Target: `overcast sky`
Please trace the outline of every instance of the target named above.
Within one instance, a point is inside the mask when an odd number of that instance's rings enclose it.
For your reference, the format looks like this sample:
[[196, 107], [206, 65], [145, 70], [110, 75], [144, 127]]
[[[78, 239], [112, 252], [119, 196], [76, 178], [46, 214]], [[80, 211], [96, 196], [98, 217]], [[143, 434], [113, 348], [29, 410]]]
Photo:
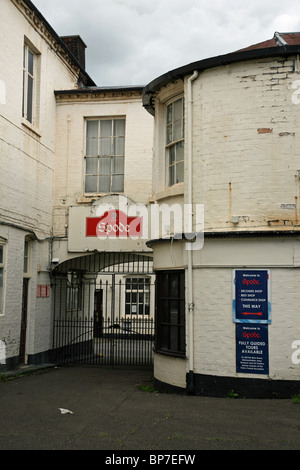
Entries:
[[284, 32], [300, 31], [300, 0], [211, 0], [43, 0], [32, 0], [59, 36], [79, 34], [87, 45], [86, 54], [86, 70], [98, 86], [131, 85], [144, 85], [170, 70], [206, 58], [228, 53], [273, 37], [275, 31]]

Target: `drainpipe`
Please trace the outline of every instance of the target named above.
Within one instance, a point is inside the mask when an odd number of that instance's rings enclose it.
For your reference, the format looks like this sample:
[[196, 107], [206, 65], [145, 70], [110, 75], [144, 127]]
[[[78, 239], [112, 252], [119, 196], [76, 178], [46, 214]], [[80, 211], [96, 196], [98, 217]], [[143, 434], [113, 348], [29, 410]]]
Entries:
[[[193, 252], [191, 244], [194, 242], [190, 242], [186, 247], [187, 251], [188, 285], [188, 302], [189, 324], [189, 332], [188, 343], [189, 347], [188, 354], [187, 392], [192, 395], [194, 391], [194, 305], [193, 282]], [[187, 155], [188, 175], [187, 182], [187, 201], [190, 212], [189, 217], [190, 229], [193, 230], [193, 211], [192, 207], [193, 197], [193, 188], [192, 184], [193, 170], [193, 146], [192, 142], [193, 136], [193, 102], [192, 83], [198, 76], [198, 72], [194, 71], [193, 75], [188, 80], [187, 112], [187, 122], [188, 126], [187, 133], [188, 142]]]

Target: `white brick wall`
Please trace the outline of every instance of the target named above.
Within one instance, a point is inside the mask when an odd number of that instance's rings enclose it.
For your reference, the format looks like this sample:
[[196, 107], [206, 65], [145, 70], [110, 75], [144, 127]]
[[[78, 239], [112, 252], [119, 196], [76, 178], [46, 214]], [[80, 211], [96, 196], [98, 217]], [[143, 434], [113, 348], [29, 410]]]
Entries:
[[[72, 69], [55, 50], [55, 41], [45, 29], [41, 32], [39, 19], [34, 20], [31, 15], [27, 15], [22, 3], [9, 0], [2, 0], [0, 22], [1, 36], [0, 59], [0, 82], [4, 84], [5, 95], [0, 101], [0, 157], [1, 161], [0, 184], [0, 235], [7, 240], [6, 248], [5, 303], [4, 315], [0, 317], [0, 340], [5, 341], [7, 358], [18, 357], [21, 319], [24, 239], [29, 233], [45, 243], [32, 241], [32, 268], [29, 286], [27, 340], [26, 354], [33, 354], [46, 351], [50, 348], [50, 324], [51, 312], [50, 299], [36, 299], [36, 284], [50, 284], [48, 271], [49, 261], [49, 241], [52, 225], [52, 192], [54, 156], [56, 133], [56, 105], [54, 93], [56, 89], [74, 88], [77, 82], [76, 75], [78, 70]], [[37, 54], [39, 72], [36, 76], [39, 90], [37, 122], [32, 126], [22, 118], [23, 57], [24, 40], [30, 44]]]
[[[295, 90], [294, 82], [300, 78], [294, 71], [294, 58], [286, 60], [267, 59], [239, 63], [207, 70], [201, 73], [193, 83], [193, 203], [204, 204], [206, 231], [265, 230], [282, 230], [299, 229], [299, 204], [300, 106], [293, 97]], [[271, 271], [271, 323], [268, 327], [269, 335], [269, 378], [273, 380], [299, 380], [300, 365], [292, 363], [292, 343], [300, 339], [299, 304], [299, 255], [298, 242], [291, 239], [276, 240], [271, 238], [235, 239], [229, 240], [205, 240], [203, 250], [193, 251], [193, 283], [194, 295], [193, 346], [194, 360], [193, 367], [194, 373], [230, 377], [267, 378], [256, 374], [236, 374], [236, 353], [235, 326], [232, 316], [232, 278], [234, 268], [265, 268]], [[183, 86], [178, 82], [164, 87], [156, 96], [156, 108], [154, 154], [154, 197], [160, 202], [172, 204], [176, 193], [177, 201], [184, 202], [188, 186], [167, 188], [164, 177], [166, 169], [165, 152], [165, 102], [183, 92]], [[166, 243], [154, 245], [154, 265], [160, 269], [180, 268], [187, 265], [186, 251], [182, 244], [183, 262], [180, 255], [172, 256], [172, 248]], [[159, 380], [172, 384], [182, 382], [182, 368], [171, 358], [161, 358], [157, 354], [155, 374]], [[186, 372], [188, 372], [190, 347], [189, 323], [190, 317], [188, 310], [186, 314], [187, 349]], [[187, 76], [184, 85], [185, 97], [187, 102]], [[238, 216], [238, 225], [233, 224], [232, 216]], [[180, 246], [176, 243], [176, 253], [180, 252]], [[188, 146], [186, 132], [185, 153]]]
[[[294, 92], [291, 85], [299, 77], [294, 72], [294, 60], [265, 60], [260, 62], [251, 61], [208, 70], [199, 75], [193, 86], [194, 106], [194, 143], [194, 160], [193, 171], [194, 197], [197, 202], [205, 204], [205, 222], [207, 230], [214, 229], [233, 229], [232, 216], [241, 216], [238, 227], [253, 229], [269, 228], [268, 221], [273, 220], [272, 224], [281, 227], [286, 219], [288, 225], [299, 226], [299, 183], [298, 178], [300, 143], [299, 127], [300, 123], [300, 108], [293, 103], [292, 96]], [[296, 210], [282, 209], [280, 204], [296, 204]]]

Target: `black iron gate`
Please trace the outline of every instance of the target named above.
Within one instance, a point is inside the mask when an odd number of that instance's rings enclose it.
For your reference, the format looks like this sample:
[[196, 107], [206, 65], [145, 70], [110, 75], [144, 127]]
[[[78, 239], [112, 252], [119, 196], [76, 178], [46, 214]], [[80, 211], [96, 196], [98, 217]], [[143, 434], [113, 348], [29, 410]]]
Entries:
[[152, 271], [152, 259], [141, 255], [127, 255], [120, 253], [93, 255], [94, 259], [87, 257], [67, 262], [55, 272], [53, 278], [54, 300], [53, 341], [52, 359], [55, 363], [64, 364], [133, 365], [144, 366], [153, 365], [155, 277]]

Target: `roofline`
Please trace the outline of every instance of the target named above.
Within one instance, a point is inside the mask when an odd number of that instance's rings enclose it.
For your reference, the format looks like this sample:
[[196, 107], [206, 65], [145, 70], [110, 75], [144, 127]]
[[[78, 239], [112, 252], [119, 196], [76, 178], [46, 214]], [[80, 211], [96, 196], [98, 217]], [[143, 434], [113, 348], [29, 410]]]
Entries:
[[80, 70], [81, 74], [83, 74], [87, 80], [87, 84], [91, 86], [96, 86], [95, 82], [93, 81], [86, 71], [81, 65], [64, 42], [45, 18], [37, 8], [31, 1], [32, 0], [23, 0], [29, 9], [33, 11], [38, 18], [42, 21], [48, 30], [54, 38], [59, 44], [68, 54], [71, 58], [75, 64]]
[[142, 85], [133, 85], [131, 86], [110, 86], [96, 87], [98, 86], [92, 87], [85, 87], [78, 89], [62, 90], [58, 90], [54, 91], [55, 95], [66, 94], [93, 94], [105, 92], [116, 91], [123, 91], [125, 92], [138, 91], [142, 92], [146, 86]]
[[171, 82], [181, 79], [195, 71], [201, 72], [211, 68], [228, 65], [244, 61], [248, 61], [257, 59], [277, 57], [287, 57], [287, 56], [300, 54], [300, 45], [283, 45], [285, 46], [272, 47], [238, 51], [197, 61], [181, 67], [172, 70], [160, 76], [149, 83], [143, 90], [143, 105], [150, 114], [154, 115], [155, 111], [152, 98], [154, 94], [164, 86]]

